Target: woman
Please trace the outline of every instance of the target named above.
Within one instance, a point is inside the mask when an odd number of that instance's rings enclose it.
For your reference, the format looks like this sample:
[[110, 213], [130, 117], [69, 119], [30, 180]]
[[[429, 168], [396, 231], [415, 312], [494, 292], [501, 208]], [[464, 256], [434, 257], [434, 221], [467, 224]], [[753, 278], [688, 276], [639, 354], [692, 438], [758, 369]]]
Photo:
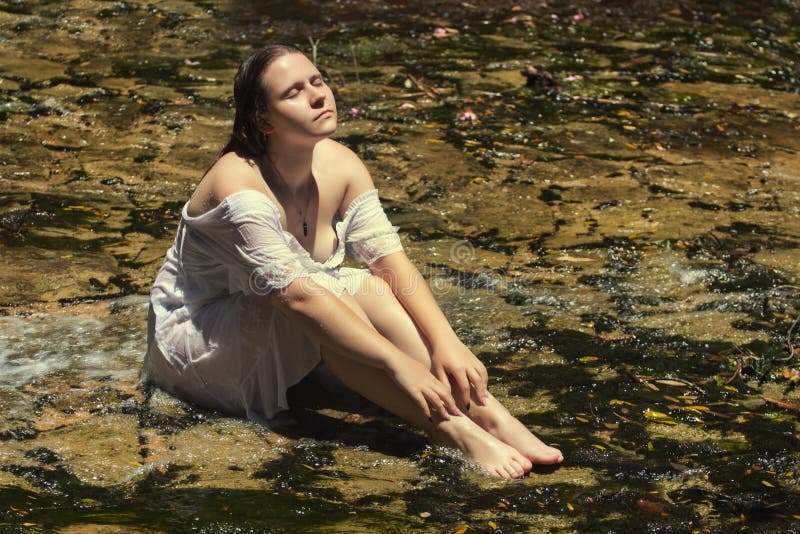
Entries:
[[[268, 423], [279, 411], [287, 409], [286, 391], [322, 361], [347, 386], [382, 407], [425, 430], [435, 442], [460, 449], [467, 458], [491, 473], [503, 478], [520, 477], [534, 465], [562, 462], [562, 454], [538, 440], [488, 392], [486, 367], [457, 338], [418, 271], [404, 254], [397, 232], [382, 211], [369, 171], [352, 151], [328, 138], [336, 130], [337, 116], [333, 94], [314, 65], [297, 48], [273, 44], [254, 54], [241, 65], [234, 82], [236, 113], [232, 136], [183, 209], [176, 237], [152, 288], [147, 372], [151, 381], [176, 395], [202, 405]], [[369, 270], [340, 267], [346, 251], [369, 265]]]

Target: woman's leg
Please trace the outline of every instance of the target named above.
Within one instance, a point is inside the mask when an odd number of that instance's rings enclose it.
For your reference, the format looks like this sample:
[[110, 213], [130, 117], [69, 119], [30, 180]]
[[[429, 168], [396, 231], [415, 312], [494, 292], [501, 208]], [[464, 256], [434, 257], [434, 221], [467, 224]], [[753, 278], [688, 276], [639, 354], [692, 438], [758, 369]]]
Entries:
[[[368, 276], [354, 297], [360, 308], [364, 310], [369, 320], [380, 333], [405, 352], [430, 367], [430, 352], [426, 341], [410, 317], [394, 295], [386, 282], [376, 276]], [[492, 435], [514, 448], [535, 464], [553, 464], [563, 462], [563, 456], [559, 450], [548, 446], [531, 433], [523, 424], [510, 414], [506, 408], [490, 394], [484, 406], [479, 405], [473, 395], [469, 412], [464, 406], [458, 407], [480, 426]]]
[[[462, 451], [467, 458], [491, 473], [503, 478], [515, 478], [521, 476], [532, 467], [530, 462], [521, 454], [511, 447], [492, 436], [467, 417], [454, 416], [447, 420], [430, 422], [420, 410], [410, 395], [398, 386], [388, 375], [379, 369], [362, 364], [323, 345], [322, 356], [327, 368], [350, 388], [374, 403], [426, 431], [436, 443], [457, 448]], [[342, 300], [348, 305], [369, 325], [369, 320], [353, 298], [345, 293]]]

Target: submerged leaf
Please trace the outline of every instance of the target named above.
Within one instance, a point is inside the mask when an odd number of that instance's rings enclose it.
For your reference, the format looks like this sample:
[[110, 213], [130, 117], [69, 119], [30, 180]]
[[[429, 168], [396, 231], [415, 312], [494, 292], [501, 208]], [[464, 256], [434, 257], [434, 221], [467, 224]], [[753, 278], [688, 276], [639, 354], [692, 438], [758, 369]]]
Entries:
[[667, 414], [647, 408], [643, 415], [648, 419], [658, 423], [669, 424], [673, 425], [678, 423]]
[[658, 379], [653, 382], [655, 382], [661, 385], [665, 385], [682, 387], [687, 385], [686, 383], [681, 381], [669, 379]]

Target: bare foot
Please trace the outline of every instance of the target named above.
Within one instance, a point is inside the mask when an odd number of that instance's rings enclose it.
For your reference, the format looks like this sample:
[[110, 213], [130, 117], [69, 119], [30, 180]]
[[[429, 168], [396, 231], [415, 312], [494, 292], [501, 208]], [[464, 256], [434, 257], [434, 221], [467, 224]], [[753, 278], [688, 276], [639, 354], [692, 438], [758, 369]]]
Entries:
[[505, 407], [489, 393], [485, 406], [481, 406], [473, 402], [469, 411], [465, 412], [480, 426], [499, 440], [515, 449], [535, 465], [547, 465], [561, 463], [563, 459], [563, 455], [558, 449], [548, 446], [530, 432], [521, 422], [511, 415]]
[[465, 416], [458, 416], [446, 421], [438, 422], [430, 433], [432, 437], [438, 444], [458, 448], [468, 460], [476, 464], [490, 474], [503, 478], [519, 478], [532, 468], [531, 462], [521, 453], [491, 435], [469, 418]]

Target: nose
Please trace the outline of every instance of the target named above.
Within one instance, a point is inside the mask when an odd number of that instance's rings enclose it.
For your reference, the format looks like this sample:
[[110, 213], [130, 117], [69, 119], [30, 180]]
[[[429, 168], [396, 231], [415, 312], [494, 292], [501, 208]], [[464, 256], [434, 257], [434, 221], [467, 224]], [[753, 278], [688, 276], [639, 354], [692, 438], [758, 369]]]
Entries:
[[326, 95], [324, 86], [317, 86], [311, 85], [310, 92], [310, 99], [312, 106], [317, 107], [324, 105]]

